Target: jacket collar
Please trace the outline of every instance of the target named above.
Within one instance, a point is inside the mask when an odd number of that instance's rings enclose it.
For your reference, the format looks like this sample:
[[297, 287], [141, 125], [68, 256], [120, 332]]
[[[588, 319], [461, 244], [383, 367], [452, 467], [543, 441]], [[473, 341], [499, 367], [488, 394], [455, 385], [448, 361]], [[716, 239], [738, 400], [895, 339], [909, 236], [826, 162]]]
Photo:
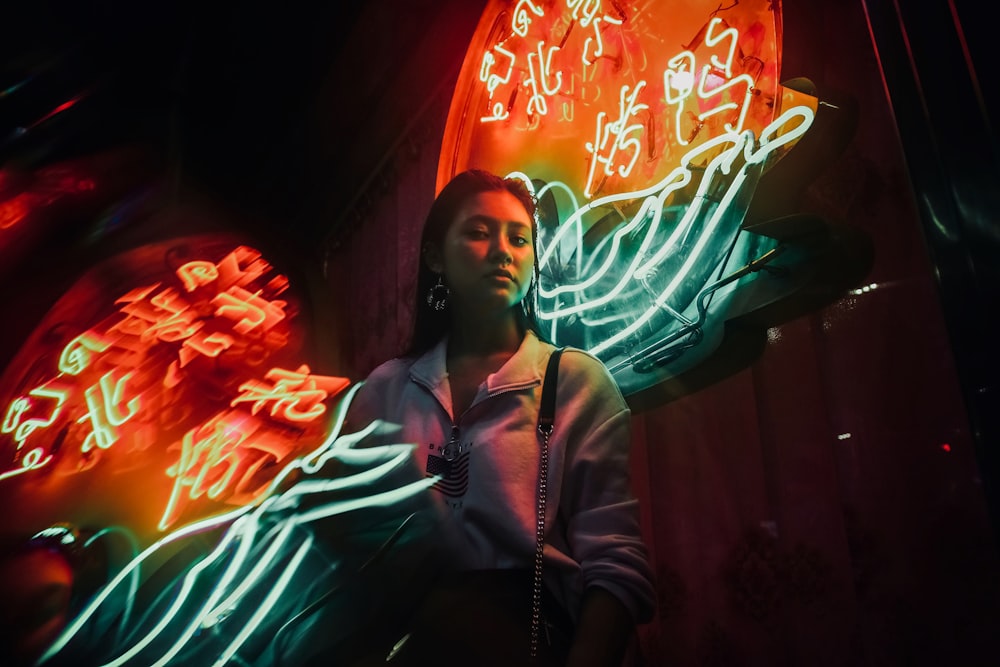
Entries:
[[[497, 372], [489, 375], [486, 380], [486, 393], [490, 395], [501, 392], [530, 387], [540, 384], [547, 360], [553, 348], [539, 340], [535, 334], [529, 330], [525, 335], [517, 351]], [[447, 374], [446, 357], [448, 340], [446, 336], [436, 345], [415, 361], [409, 370], [411, 378], [431, 391], [443, 405], [450, 406], [450, 392], [447, 388]], [[478, 396], [474, 403], [482, 399]]]

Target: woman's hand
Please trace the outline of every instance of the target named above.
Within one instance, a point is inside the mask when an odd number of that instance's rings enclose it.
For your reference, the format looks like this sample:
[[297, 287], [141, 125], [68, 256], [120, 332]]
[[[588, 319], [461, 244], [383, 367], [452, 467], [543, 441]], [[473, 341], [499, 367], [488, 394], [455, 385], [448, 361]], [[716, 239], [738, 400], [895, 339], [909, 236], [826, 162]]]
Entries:
[[627, 608], [611, 593], [602, 587], [589, 587], [584, 595], [579, 622], [577, 626], [566, 667], [620, 667], [625, 657], [629, 642], [635, 629], [635, 624]]

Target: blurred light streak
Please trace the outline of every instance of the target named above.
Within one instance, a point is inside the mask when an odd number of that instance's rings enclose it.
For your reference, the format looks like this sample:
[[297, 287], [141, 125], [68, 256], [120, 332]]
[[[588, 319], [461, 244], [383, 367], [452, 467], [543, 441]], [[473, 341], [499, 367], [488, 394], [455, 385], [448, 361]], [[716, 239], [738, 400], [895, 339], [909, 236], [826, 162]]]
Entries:
[[[561, 183], [548, 183], [534, 193], [539, 200], [551, 189], [561, 187], [571, 199], [575, 208], [541, 249], [539, 264], [542, 276], [556, 255], [581, 258], [585, 253], [582, 245], [584, 216], [592, 210], [611, 207], [618, 202], [642, 200], [636, 213], [611, 235], [610, 246], [598, 266], [586, 264], [579, 281], [561, 280], [550, 286], [543, 278], [539, 287], [540, 302], [539, 319], [553, 321], [550, 335], [557, 336], [557, 321], [594, 310], [613, 302], [620, 306], [628, 287], [676, 258], [683, 260], [667, 284], [647, 302], [644, 309], [620, 314], [614, 319], [628, 321], [628, 325], [612, 333], [609, 317], [593, 320], [609, 332], [588, 350], [597, 355], [640, 330], [658, 313], [686, 280], [695, 266], [703, 262], [707, 247], [731, 242], [730, 238], [715, 233], [744, 187], [749, 169], [763, 164], [772, 154], [801, 137], [811, 126], [816, 113], [808, 106], [796, 106], [785, 111], [761, 132], [759, 139], [749, 130], [724, 134], [702, 143], [685, 154], [680, 165], [657, 183], [647, 188], [602, 196], [579, 207], [568, 186]], [[696, 192], [679, 222], [664, 241], [654, 248], [667, 199], [692, 183], [694, 172], [702, 173]], [[641, 231], [642, 241], [629, 257], [621, 257], [620, 250], [625, 239], [637, 236]], [[710, 195], [710, 189], [720, 177], [730, 177], [721, 199]], [[599, 295], [587, 292], [606, 278], [616, 281]], [[685, 242], [698, 221], [706, 223], [692, 243]], [[698, 160], [721, 149], [704, 168], [693, 169]], [[520, 178], [534, 191], [531, 180], [522, 172], [512, 172], [509, 176]], [[741, 157], [743, 163], [734, 171], [735, 164]], [[569, 303], [558, 297], [573, 297]], [[660, 333], [666, 338], [672, 328]], [[716, 206], [705, 205], [717, 198]]]
[[[126, 581], [130, 582], [127, 599], [134, 598], [142, 566], [170, 544], [230, 524], [214, 548], [187, 571], [167, 610], [140, 638], [114, 650], [122, 652], [103, 664], [107, 667], [119, 667], [141, 659], [143, 665], [167, 665], [198, 639], [199, 631], [219, 624], [234, 608], [244, 603], [251, 590], [270, 581], [276, 568], [282, 571], [245, 626], [229, 641], [214, 664], [221, 665], [231, 660], [273, 609], [314, 543], [309, 532], [297, 543], [291, 542], [297, 528], [318, 520], [366, 507], [388, 506], [414, 496], [438, 481], [437, 477], [422, 478], [393, 489], [352, 499], [337, 499], [303, 511], [300, 506], [303, 500], [313, 500], [318, 494], [345, 489], [364, 489], [409, 461], [412, 444], [397, 444], [366, 448], [354, 448], [383, 424], [376, 422], [357, 432], [340, 436], [347, 410], [361, 383], [353, 385], [336, 408], [330, 433], [319, 447], [286, 465], [256, 502], [227, 513], [189, 524], [164, 536], [127, 563], [68, 626], [38, 662], [45, 663], [67, 648], [73, 639], [79, 637]], [[332, 459], [375, 465], [358, 473], [331, 479], [304, 479], [283, 491], [278, 491], [296, 470], [313, 475]], [[146, 651], [171, 628], [189, 602], [196, 602], [196, 609], [169, 647], [151, 656]], [[206, 599], [199, 603], [192, 599], [199, 577], [217, 565], [223, 568]], [[245, 567], [253, 550], [266, 544], [266, 550], [246, 572]], [[283, 514], [261, 535], [261, 529], [279, 513]], [[291, 548], [294, 552], [285, 566], [279, 565]]]

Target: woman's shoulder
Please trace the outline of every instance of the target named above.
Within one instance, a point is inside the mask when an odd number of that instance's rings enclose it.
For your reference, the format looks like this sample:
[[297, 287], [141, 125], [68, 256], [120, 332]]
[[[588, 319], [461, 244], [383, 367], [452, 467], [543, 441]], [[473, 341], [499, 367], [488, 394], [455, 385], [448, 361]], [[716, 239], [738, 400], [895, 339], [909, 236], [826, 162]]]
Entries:
[[388, 360], [380, 364], [371, 371], [364, 380], [364, 384], [369, 387], [388, 384], [408, 378], [410, 368], [414, 362], [414, 359], [407, 357], [397, 357]]
[[568, 372], [601, 376], [606, 376], [610, 379], [610, 373], [607, 368], [601, 360], [586, 350], [570, 346], [566, 346], [562, 348], [562, 355], [560, 359], [560, 372], [564, 369]]
[[561, 372], [564, 368], [571, 372], [597, 372], [606, 371], [604, 364], [595, 356], [586, 350], [568, 345], [562, 346], [557, 345], [532, 330], [528, 335], [534, 338], [538, 350], [537, 357], [540, 363], [547, 363], [549, 356], [558, 350], [562, 353], [559, 364]]
[[365, 424], [372, 419], [384, 417], [386, 405], [393, 403], [390, 397], [397, 396], [402, 389], [403, 383], [408, 380], [410, 366], [413, 362], [404, 358], [394, 358], [380, 364], [369, 373], [360, 384], [361, 385], [354, 396], [348, 411], [348, 421], [355, 427]]
[[585, 350], [573, 347], [564, 347], [559, 364], [559, 390], [576, 391], [591, 394], [596, 400], [611, 400], [623, 406], [625, 402], [618, 386], [611, 373], [602, 361], [594, 355]]
[[578, 348], [570, 346], [566, 346], [562, 348], [563, 354], [563, 358], [576, 367], [587, 369], [606, 369], [602, 361], [588, 351]]

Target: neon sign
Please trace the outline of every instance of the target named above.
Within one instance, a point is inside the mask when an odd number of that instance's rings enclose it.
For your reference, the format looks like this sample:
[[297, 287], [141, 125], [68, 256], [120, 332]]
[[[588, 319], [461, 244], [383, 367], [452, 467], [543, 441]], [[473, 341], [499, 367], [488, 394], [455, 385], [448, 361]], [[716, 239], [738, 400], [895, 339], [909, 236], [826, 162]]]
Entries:
[[302, 365], [295, 372], [276, 368], [267, 372], [266, 379], [272, 380], [272, 385], [251, 379], [238, 387], [241, 394], [229, 404], [234, 406], [243, 402], [252, 402], [251, 413], [255, 414], [263, 407], [270, 404], [270, 416], [280, 417], [292, 422], [310, 421], [322, 415], [326, 408], [323, 403], [329, 396], [336, 395], [347, 386], [349, 381], [344, 378], [333, 378], [310, 375], [308, 365]]
[[[273, 651], [281, 655], [280, 630], [305, 612], [330, 589], [358, 574], [349, 556], [332, 554], [318, 543], [312, 527], [362, 509], [392, 508], [395, 516], [370, 548], [379, 549], [406, 532], [421, 531], [412, 521], [421, 507], [418, 494], [437, 480], [416, 475], [409, 467], [412, 445], [398, 444], [359, 449], [354, 447], [380, 426], [375, 423], [356, 433], [341, 435], [344, 413], [358, 385], [354, 386], [339, 406], [327, 436], [319, 446], [287, 463], [257, 500], [226, 513], [172, 530], [132, 557], [69, 623], [40, 660], [40, 665], [61, 654], [100, 651], [99, 664], [114, 667], [131, 664], [168, 665], [180, 660], [224, 664], [244, 653], [248, 656]], [[177, 569], [168, 585], [175, 593], [156, 597], [150, 608], [134, 609], [132, 605], [146, 568], [160, 556], [215, 530], [222, 533], [209, 549], [196, 549], [192, 560]], [[336, 636], [336, 629], [322, 628], [320, 636]], [[338, 473], [324, 470], [328, 464], [337, 465]], [[108, 633], [110, 624], [118, 625], [122, 631]], [[100, 647], [93, 646], [94, 637], [102, 638]], [[289, 485], [298, 474], [303, 478]]]
[[[365, 567], [360, 560], [430, 527], [417, 518], [425, 503], [420, 493], [438, 480], [417, 473], [410, 464], [412, 444], [354, 447], [373, 432], [386, 433], [387, 425], [376, 423], [359, 432], [341, 436], [345, 412], [356, 389], [348, 379], [316, 373], [301, 357], [302, 331], [295, 326], [299, 305], [289, 283], [255, 249], [214, 235], [142, 247], [94, 268], [57, 302], [4, 373], [0, 435], [0, 503], [20, 509], [5, 525], [5, 531], [86, 551], [115, 535], [126, 539], [129, 555], [107, 564], [108, 579], [81, 603], [39, 662], [84, 656], [88, 664], [222, 664], [267, 650], [294, 660], [295, 654], [338, 636], [307, 621], [311, 642], [283, 642], [282, 629], [308, 612], [332, 590], [345, 586]], [[344, 601], [337, 626], [348, 632], [354, 599]], [[339, 550], [324, 542], [331, 534], [343, 535]], [[345, 516], [352, 529], [339, 528]], [[367, 523], [356, 531], [361, 515]]]
[[711, 356], [724, 336], [726, 322], [793, 292], [801, 283], [777, 278], [808, 258], [803, 249], [745, 229], [745, 217], [759, 179], [797, 144], [813, 123], [819, 100], [780, 84], [781, 5], [761, 0], [720, 5], [712, 2], [651, 3], [635, 6], [599, 0], [540, 0], [512, 3], [494, 0], [489, 3], [467, 53], [452, 103], [439, 164], [438, 187], [464, 168], [478, 167], [523, 178], [539, 199], [540, 318], [551, 340], [587, 349], [606, 362], [626, 396], [635, 395], [694, 368]]
[[[638, 207], [609, 238], [602, 239], [602, 252], [592, 251], [589, 264], [578, 272], [585, 277], [577, 283], [566, 281], [550, 286], [543, 282], [540, 291], [544, 306], [540, 314], [542, 321], [553, 321], [551, 336], [559, 339], [558, 323], [576, 315], [583, 323], [604, 325], [620, 320], [621, 329], [589, 346], [592, 352], [599, 354], [631, 336], [664, 309], [682, 312], [688, 304], [672, 304], [685, 278], [691, 275], [712, 247], [711, 240], [717, 228], [726, 222], [730, 207], [747, 182], [748, 173], [785, 144], [796, 139], [809, 125], [813, 113], [806, 106], [787, 111], [764, 131], [761, 142], [754, 142], [750, 133], [724, 135], [714, 142], [700, 145], [682, 158], [681, 165], [660, 182], [645, 190], [606, 196], [583, 206], [572, 206], [575, 210], [557, 230], [541, 254], [540, 263], [544, 273], [565, 240], [579, 238], [581, 219], [591, 210], [623, 201], [641, 201]], [[672, 195], [692, 185], [696, 186], [694, 202], [665, 230], [666, 202]], [[697, 224], [705, 227], [690, 246], [679, 269], [666, 280], [657, 280], [657, 274], [664, 263], [680, 254], [679, 247]], [[633, 309], [617, 307], [643, 297], [644, 292], [653, 294], [655, 308], [648, 308], [635, 318]], [[720, 146], [725, 146], [724, 152], [717, 154], [703, 168], [693, 169], [691, 165], [707, 151], [714, 152]], [[631, 242], [636, 247], [622, 270], [622, 247]], [[555, 186], [549, 184], [536, 193], [542, 197]], [[714, 205], [708, 204], [710, 188], [714, 188]], [[590, 312], [600, 313], [600, 323], [590, 318]], [[774, 128], [787, 129], [781, 135]]]
[[[27, 526], [72, 497], [79, 476], [97, 476], [110, 487], [77, 500], [82, 517], [95, 506], [114, 507], [113, 496], [134, 484], [143, 485], [144, 502], [133, 507], [127, 521], [141, 536], [166, 530], [180, 522], [251, 502], [266, 489], [268, 480], [308, 442], [322, 438], [328, 403], [350, 385], [347, 379], [316, 374], [298, 359], [294, 341], [302, 337], [293, 324], [298, 307], [288, 292], [288, 283], [255, 249], [230, 241], [193, 240], [200, 249], [167, 270], [150, 271], [177, 249], [151, 246], [97, 268], [59, 301], [5, 374], [0, 402], [0, 499], [34, 508], [19, 520]], [[94, 283], [108, 274], [126, 276], [138, 286]], [[52, 515], [53, 520], [72, 521], [72, 517]]]

